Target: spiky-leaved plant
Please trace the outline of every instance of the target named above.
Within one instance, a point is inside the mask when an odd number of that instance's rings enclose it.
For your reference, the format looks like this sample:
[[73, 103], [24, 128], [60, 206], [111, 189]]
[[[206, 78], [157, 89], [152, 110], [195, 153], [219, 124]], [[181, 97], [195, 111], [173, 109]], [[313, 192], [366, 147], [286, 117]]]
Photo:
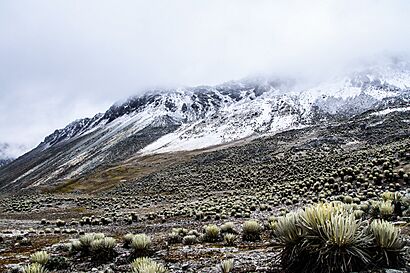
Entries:
[[34, 263], [23, 267], [22, 270], [23, 273], [48, 273], [48, 269], [47, 271], [44, 266], [38, 263]]
[[291, 272], [346, 272], [357, 271], [366, 267], [370, 260], [370, 256], [368, 252], [369, 245], [372, 240], [371, 236], [366, 231], [364, 222], [355, 219], [354, 214], [347, 210], [343, 204], [337, 203], [326, 203], [307, 207], [303, 210], [287, 214], [286, 216], [279, 218], [273, 232], [278, 244], [282, 249], [280, 256], [284, 270]]
[[400, 230], [387, 221], [381, 220], [373, 220], [370, 226], [370, 230], [373, 235], [376, 246], [376, 259], [378, 263], [382, 266], [392, 266], [396, 267], [401, 266], [404, 264], [403, 254], [405, 243], [400, 236]]
[[92, 242], [99, 239], [102, 239], [106, 236], [102, 233], [87, 233], [79, 238], [78, 243], [76, 242], [74, 243], [73, 241], [72, 246], [75, 249], [80, 250], [82, 254], [86, 254], [85, 255], [89, 254], [91, 250], [91, 246]]
[[123, 239], [124, 241], [124, 247], [126, 247], [126, 248], [130, 246], [135, 235], [131, 233], [127, 233], [129, 234], [124, 235]]
[[167, 270], [163, 265], [156, 262], [151, 259], [146, 257], [141, 257], [143, 258], [138, 258], [134, 260], [131, 264], [131, 271], [134, 273], [163, 273], [167, 272]]
[[[364, 267], [370, 263], [370, 256], [368, 250], [368, 248], [372, 238], [365, 231], [364, 227], [360, 222], [356, 220], [354, 214], [340, 213], [331, 215], [329, 221], [326, 221], [323, 226], [319, 228], [319, 234], [316, 235], [316, 239], [310, 239], [310, 242], [314, 247], [315, 241], [319, 242], [319, 246], [317, 252], [320, 262], [316, 262], [314, 268], [319, 268], [324, 272], [351, 272]], [[324, 271], [325, 267], [329, 271]]]
[[38, 251], [34, 253], [30, 256], [30, 261], [33, 263], [37, 263], [43, 265], [47, 264], [48, 260], [49, 260], [50, 256], [46, 251]]
[[91, 242], [90, 246], [91, 252], [93, 256], [94, 257], [101, 260], [107, 260], [113, 257], [115, 253], [114, 248], [116, 244], [116, 240], [114, 238], [110, 237], [103, 237], [105, 238], [97, 239]]
[[149, 252], [151, 245], [151, 241], [150, 237], [145, 234], [136, 234], [133, 239], [131, 243], [131, 248], [133, 249], [135, 257], [136, 256], [146, 256]]
[[273, 227], [273, 233], [275, 237], [278, 241], [283, 247], [291, 246], [297, 244], [300, 240], [303, 234], [303, 231], [299, 224], [300, 220], [300, 212], [290, 212], [284, 216], [277, 218], [277, 222]]
[[218, 241], [220, 233], [220, 231], [219, 227], [213, 224], [211, 224], [204, 227], [205, 231], [205, 237], [206, 241], [211, 242], [213, 242]]
[[233, 259], [229, 259], [227, 260], [221, 261], [221, 262], [218, 267], [220, 273], [228, 273], [232, 272], [232, 270], [234, 265], [234, 261]]
[[262, 229], [261, 225], [255, 220], [251, 220], [244, 222], [244, 223], [242, 227], [243, 237], [244, 240], [251, 241], [255, 241], [260, 239], [260, 237]]
[[383, 201], [379, 203], [379, 210], [381, 217], [385, 219], [389, 218], [393, 214], [394, 210], [394, 206], [393, 206], [391, 201], [389, 200], [385, 201]]
[[230, 246], [234, 246], [236, 243], [237, 236], [234, 234], [230, 233], [226, 233], [224, 236], [224, 241], [225, 245]]
[[295, 269], [299, 269], [301, 265], [306, 263], [304, 260], [308, 257], [307, 250], [301, 247], [304, 233], [300, 225], [300, 212], [289, 212], [284, 216], [277, 218], [277, 222], [273, 227], [273, 234], [277, 242], [277, 246], [281, 248], [280, 257], [282, 265], [286, 271], [291, 271]]

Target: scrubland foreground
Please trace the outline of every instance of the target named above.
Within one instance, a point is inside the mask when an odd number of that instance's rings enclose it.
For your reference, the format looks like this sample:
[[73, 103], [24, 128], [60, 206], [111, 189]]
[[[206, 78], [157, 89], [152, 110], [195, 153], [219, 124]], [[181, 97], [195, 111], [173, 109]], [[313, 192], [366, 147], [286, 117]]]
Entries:
[[[115, 172], [107, 172], [96, 181], [96, 174], [77, 181], [62, 181], [56, 187], [34, 189], [1, 196], [0, 208], [0, 272], [138, 272], [142, 273], [181, 272], [408, 272], [410, 268], [409, 242], [410, 238], [410, 144], [409, 113], [390, 113], [381, 121], [357, 120], [321, 127], [308, 127], [254, 140], [248, 140], [229, 147], [215, 147], [211, 150], [152, 156], [152, 160], [163, 160], [167, 164], [157, 164], [148, 171], [131, 172], [137, 161], [114, 167]], [[109, 183], [110, 179], [128, 182]], [[98, 189], [98, 182], [105, 186]]]

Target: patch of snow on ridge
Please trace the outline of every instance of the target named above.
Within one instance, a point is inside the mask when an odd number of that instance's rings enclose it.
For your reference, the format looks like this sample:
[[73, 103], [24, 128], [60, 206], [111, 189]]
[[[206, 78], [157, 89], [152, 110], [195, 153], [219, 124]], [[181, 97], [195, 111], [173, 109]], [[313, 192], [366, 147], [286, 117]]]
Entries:
[[371, 113], [371, 115], [376, 116], [386, 115], [393, 112], [401, 112], [410, 111], [410, 106], [408, 107], [394, 108], [390, 108], [383, 110], [377, 112]]

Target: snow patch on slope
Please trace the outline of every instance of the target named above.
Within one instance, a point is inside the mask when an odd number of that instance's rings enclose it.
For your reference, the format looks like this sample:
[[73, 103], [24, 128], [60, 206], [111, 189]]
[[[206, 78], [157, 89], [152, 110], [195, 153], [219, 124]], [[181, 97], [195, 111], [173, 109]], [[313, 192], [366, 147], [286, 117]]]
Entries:
[[373, 116], [379, 116], [386, 115], [393, 112], [403, 112], [410, 111], [410, 107], [403, 107], [399, 108], [390, 108], [376, 112], [370, 114]]

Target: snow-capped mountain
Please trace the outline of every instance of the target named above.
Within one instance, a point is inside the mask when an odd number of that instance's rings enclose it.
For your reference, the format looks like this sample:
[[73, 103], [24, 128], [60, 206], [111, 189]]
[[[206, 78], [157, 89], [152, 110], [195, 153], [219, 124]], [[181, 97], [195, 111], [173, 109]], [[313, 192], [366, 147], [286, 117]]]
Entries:
[[258, 137], [296, 128], [314, 125], [350, 117], [372, 109], [382, 110], [388, 107], [407, 107], [410, 103], [410, 70], [408, 65], [397, 63], [390, 67], [373, 67], [345, 76], [316, 84], [302, 85], [296, 81], [284, 80], [250, 79], [213, 86], [206, 86], [165, 90], [152, 90], [141, 96], [132, 97], [123, 103], [116, 103], [104, 113], [76, 121], [46, 137], [44, 141], [30, 153], [15, 161], [20, 166], [19, 171], [12, 174], [0, 171], [0, 188], [23, 181], [31, 181], [29, 185], [38, 185], [57, 180], [74, 178], [104, 165], [122, 161], [132, 157], [145, 156], [150, 154], [200, 149], [223, 144], [250, 137]]

